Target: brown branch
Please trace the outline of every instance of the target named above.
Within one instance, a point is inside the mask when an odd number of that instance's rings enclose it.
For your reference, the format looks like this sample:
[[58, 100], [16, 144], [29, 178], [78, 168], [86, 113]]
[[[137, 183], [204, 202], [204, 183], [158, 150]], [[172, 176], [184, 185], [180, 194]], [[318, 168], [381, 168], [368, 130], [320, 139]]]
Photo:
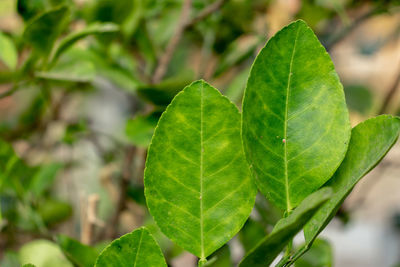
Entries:
[[98, 226], [103, 227], [104, 223], [100, 220], [97, 217], [98, 206], [99, 200], [99, 196], [96, 194], [90, 194], [87, 201], [82, 201], [81, 206], [82, 204], [82, 218], [82, 225], [81, 238], [81, 242], [85, 244], [90, 245], [94, 243], [94, 237], [95, 227]]
[[389, 105], [398, 88], [400, 87], [400, 67], [399, 70], [394, 82], [390, 89], [386, 95], [384, 99], [380, 109], [379, 110], [379, 114], [383, 114], [387, 112], [388, 110]]
[[120, 183], [120, 190], [116, 206], [116, 210], [110, 221], [107, 228], [105, 232], [106, 238], [110, 238], [112, 239], [116, 238], [118, 233], [117, 228], [121, 213], [126, 209], [127, 190], [131, 181], [132, 175], [132, 167], [134, 159], [136, 152], [136, 147], [130, 146], [126, 148], [123, 165]]
[[152, 83], [159, 83], [164, 76], [167, 70], [168, 66], [177, 47], [182, 37], [185, 30], [192, 27], [198, 22], [203, 20], [218, 10], [223, 4], [227, 0], [219, 0], [201, 10], [198, 15], [191, 19], [189, 19], [192, 1], [190, 0], [185, 0], [183, 4], [180, 20], [174, 34], [170, 40], [165, 51], [160, 58], [152, 79]]

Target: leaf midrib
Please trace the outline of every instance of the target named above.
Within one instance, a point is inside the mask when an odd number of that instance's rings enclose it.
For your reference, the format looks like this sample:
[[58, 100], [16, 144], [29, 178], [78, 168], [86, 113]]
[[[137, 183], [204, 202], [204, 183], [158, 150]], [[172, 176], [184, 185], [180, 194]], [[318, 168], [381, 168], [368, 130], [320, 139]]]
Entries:
[[203, 171], [203, 141], [203, 97], [204, 85], [205, 84], [201, 83], [200, 96], [200, 198], [199, 196], [200, 204], [200, 233], [201, 253], [201, 259], [205, 259], [204, 255], [204, 251], [203, 222]]
[[140, 231], [141, 233], [138, 246], [136, 253], [135, 260], [133, 267], [136, 267], [138, 257], [141, 246], [143, 234], [144, 230], [143, 229]]
[[289, 98], [291, 81], [292, 73], [292, 68], [294, 56], [295, 55], [296, 45], [298, 37], [299, 32], [299, 28], [298, 28], [296, 33], [290, 62], [289, 69], [288, 81], [286, 91], [285, 115], [284, 124], [284, 139], [285, 141], [283, 145], [284, 145], [284, 160], [285, 182], [285, 188], [286, 196], [287, 212], [291, 212], [292, 208], [290, 201], [289, 190], [288, 171], [287, 150], [287, 134], [288, 114], [288, 110]]

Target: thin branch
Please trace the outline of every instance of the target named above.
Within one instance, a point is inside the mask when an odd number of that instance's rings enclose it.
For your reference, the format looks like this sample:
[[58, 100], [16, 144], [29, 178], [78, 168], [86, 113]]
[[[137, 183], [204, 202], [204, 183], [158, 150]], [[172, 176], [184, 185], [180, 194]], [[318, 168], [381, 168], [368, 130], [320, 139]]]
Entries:
[[182, 37], [185, 30], [192, 27], [197, 23], [203, 20], [218, 10], [223, 5], [226, 0], [219, 0], [201, 10], [198, 15], [191, 19], [189, 19], [192, 1], [190, 0], [185, 0], [183, 4], [180, 20], [174, 34], [170, 40], [164, 53], [160, 58], [152, 79], [152, 83], [159, 83], [164, 76], [167, 70], [168, 66], [177, 47]]
[[116, 210], [105, 232], [106, 238], [116, 238], [118, 233], [117, 228], [121, 213], [125, 210], [126, 206], [127, 192], [132, 176], [132, 167], [134, 159], [136, 152], [136, 147], [132, 146], [126, 147], [122, 171], [121, 178], [119, 186], [120, 190], [116, 206]]
[[85, 244], [90, 245], [93, 243], [94, 239], [94, 235], [95, 227], [97, 226], [104, 227], [104, 222], [97, 218], [98, 205], [99, 201], [99, 196], [96, 194], [90, 194], [87, 201], [82, 201], [83, 207], [82, 207], [84, 212], [82, 212], [83, 217], [82, 218], [82, 223], [81, 242]]
[[16, 86], [14, 86], [8, 90], [4, 92], [0, 93], [0, 99], [7, 97], [11, 95], [17, 91], [18, 89], [18, 87]]
[[367, 20], [377, 14], [384, 12], [384, 11], [388, 9], [384, 6], [378, 5], [378, 6], [370, 10], [364, 14], [354, 20], [351, 24], [346, 27], [343, 28], [340, 32], [328, 39], [325, 45], [326, 50], [331, 50], [334, 46], [340, 42], [347, 36], [352, 32], [359, 26]]
[[379, 114], [383, 114], [387, 112], [388, 110], [389, 105], [398, 88], [400, 87], [400, 67], [394, 82], [390, 89], [387, 93], [382, 104], [380, 109], [379, 110]]

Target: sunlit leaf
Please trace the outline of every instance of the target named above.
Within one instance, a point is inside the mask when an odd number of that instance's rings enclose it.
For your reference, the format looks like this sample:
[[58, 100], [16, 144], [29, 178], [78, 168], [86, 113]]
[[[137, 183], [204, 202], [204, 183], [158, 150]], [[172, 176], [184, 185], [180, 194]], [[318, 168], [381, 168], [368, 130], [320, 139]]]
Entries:
[[332, 61], [310, 28], [302, 21], [297, 21], [284, 28], [268, 41], [257, 57], [251, 70], [245, 93], [243, 105], [243, 140], [246, 156], [253, 172], [255, 180], [261, 192], [280, 208], [289, 211], [296, 207], [304, 198], [324, 184], [332, 175], [344, 158], [350, 136], [350, 124], [342, 86], [336, 73]]
[[95, 267], [130, 267], [134, 266], [139, 267], [145, 267], [149, 266], [154, 267], [167, 267], [164, 257], [158, 245], [147, 229], [143, 227], [138, 229], [115, 240], [101, 252], [96, 261]]
[[15, 69], [15, 68], [17, 64], [17, 57], [18, 57], [16, 48], [14, 44], [12, 39], [1, 32], [0, 33], [0, 61], [1, 61], [10, 69]]
[[208, 256], [232, 238], [242, 227], [250, 213], [254, 204], [256, 190], [250, 178], [249, 170], [244, 158], [240, 136], [240, 115], [235, 105], [204, 81], [197, 81], [187, 87], [175, 97], [161, 117], [153, 137], [149, 150], [145, 174], [145, 191], [148, 207], [156, 222], [165, 235], [185, 249], [201, 258], [201, 263]]

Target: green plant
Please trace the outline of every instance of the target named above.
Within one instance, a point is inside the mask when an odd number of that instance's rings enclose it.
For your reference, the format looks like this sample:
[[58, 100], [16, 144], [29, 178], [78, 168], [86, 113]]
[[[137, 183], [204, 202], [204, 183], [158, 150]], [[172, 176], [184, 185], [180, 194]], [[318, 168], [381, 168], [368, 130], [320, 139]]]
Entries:
[[[310, 28], [302, 21], [296, 21], [283, 29], [269, 40], [256, 59], [251, 70], [244, 97], [242, 119], [235, 105], [204, 81], [194, 82], [176, 95], [159, 120], [149, 149], [145, 173], [145, 195], [150, 212], [163, 233], [180, 246], [199, 257], [199, 266], [212, 265], [213, 260], [207, 261], [207, 257], [221, 247], [239, 231], [249, 216], [255, 202], [256, 188], [253, 181], [264, 195], [284, 211], [284, 217], [277, 222], [272, 232], [251, 249], [238, 266], [268, 266], [286, 246], [286, 253], [277, 266], [289, 266], [309, 249], [318, 235], [331, 219], [357, 182], [381, 160], [397, 139], [400, 131], [400, 119], [389, 115], [382, 115], [359, 124], [351, 131], [343, 90], [330, 58]], [[165, 266], [160, 250], [148, 231], [142, 228], [115, 241], [101, 253], [95, 266], [131, 266], [133, 260], [141, 266]], [[305, 245], [297, 249], [292, 248], [292, 239], [302, 228], [305, 234]]]

